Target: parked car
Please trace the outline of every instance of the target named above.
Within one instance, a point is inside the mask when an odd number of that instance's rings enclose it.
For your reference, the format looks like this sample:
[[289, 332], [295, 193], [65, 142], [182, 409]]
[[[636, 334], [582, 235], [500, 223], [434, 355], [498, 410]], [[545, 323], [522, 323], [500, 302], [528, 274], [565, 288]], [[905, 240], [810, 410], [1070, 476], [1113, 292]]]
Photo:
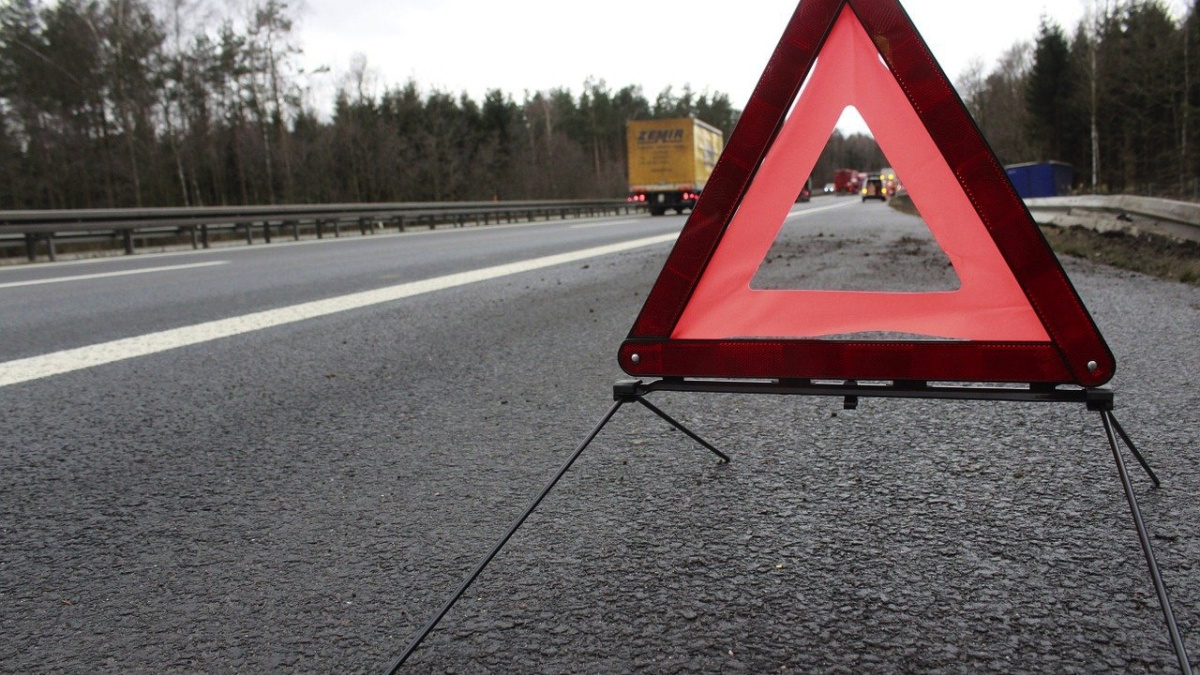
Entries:
[[796, 199], [796, 202], [809, 202], [811, 197], [811, 178], [806, 180], [799, 193]]

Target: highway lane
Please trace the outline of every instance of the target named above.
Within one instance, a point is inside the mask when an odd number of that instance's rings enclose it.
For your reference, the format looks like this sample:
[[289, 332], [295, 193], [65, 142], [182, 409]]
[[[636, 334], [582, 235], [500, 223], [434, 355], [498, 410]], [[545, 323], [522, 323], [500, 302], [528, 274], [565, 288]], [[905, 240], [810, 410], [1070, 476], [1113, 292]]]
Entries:
[[643, 217], [601, 219], [442, 230], [248, 247], [226, 247], [204, 251], [95, 260], [75, 264], [27, 266], [0, 270], [0, 315], [5, 319], [0, 361], [238, 315], [471, 270], [673, 232], [681, 226], [682, 218], [651, 219]]
[[[142, 257], [95, 259], [69, 265], [10, 268], [0, 279], [0, 316], [5, 317], [0, 363], [47, 353], [291, 306], [487, 268], [654, 237], [678, 231], [683, 218], [648, 218], [644, 216], [445, 230], [308, 242], [304, 245], [221, 249]], [[830, 207], [798, 206], [796, 213], [820, 213]]]
[[[0, 455], [0, 672], [379, 672], [511, 521], [608, 406], [616, 352], [669, 248], [666, 243], [352, 310], [1, 388], [5, 433]], [[726, 467], [643, 411], [624, 409], [416, 656], [405, 672], [1173, 672], [1173, 659], [1096, 417], [1072, 407], [877, 401], [843, 412], [839, 401], [680, 395], [654, 401], [735, 457]], [[380, 288], [517, 259], [526, 243], [542, 254], [671, 231], [682, 219], [648, 219], [626, 224], [564, 223], [512, 229], [535, 234], [506, 253], [481, 230], [241, 249], [4, 271], [0, 282], [225, 260], [225, 265], [0, 289], [5, 351], [11, 325], [21, 326], [22, 356]], [[1200, 290], [1070, 260], [1067, 267], [1118, 357], [1117, 414], [1166, 482], [1160, 491], [1134, 477], [1193, 659], [1200, 648], [1200, 450], [1198, 445]], [[807, 269], [805, 254], [855, 263], [840, 276], [823, 268], [810, 283], [838, 288], [904, 266], [893, 282], [926, 284], [928, 269], [872, 235], [884, 225], [921, 230], [878, 204], [850, 203], [803, 228], [773, 256], [770, 284]], [[62, 301], [62, 323], [41, 323], [33, 296]], [[239, 266], [237, 256], [263, 256], [258, 275]], [[835, 229], [850, 218], [864, 225], [851, 232]], [[419, 238], [444, 242], [413, 251]]]

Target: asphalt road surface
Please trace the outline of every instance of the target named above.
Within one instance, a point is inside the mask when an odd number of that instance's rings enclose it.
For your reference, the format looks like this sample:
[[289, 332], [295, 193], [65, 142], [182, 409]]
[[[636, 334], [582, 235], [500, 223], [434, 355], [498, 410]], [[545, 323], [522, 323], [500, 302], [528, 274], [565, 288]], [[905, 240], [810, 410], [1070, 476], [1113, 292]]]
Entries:
[[[684, 218], [627, 217], [328, 240], [1, 269], [0, 287], [0, 671], [7, 673], [380, 673], [486, 552], [610, 406], [617, 352]], [[654, 402], [734, 458], [727, 466], [638, 406], [624, 408], [401, 671], [415, 673], [1108, 673], [1179, 673], [1098, 416], [1074, 405], [868, 400], [846, 412], [838, 399], [662, 394]], [[1070, 259], [1065, 266], [1117, 357], [1116, 414], [1164, 482], [1157, 490], [1131, 462], [1133, 480], [1192, 660], [1200, 650], [1200, 289]], [[879, 204], [828, 198], [800, 206], [753, 284], [768, 287], [910, 290], [954, 288], [956, 277], [919, 222]]]

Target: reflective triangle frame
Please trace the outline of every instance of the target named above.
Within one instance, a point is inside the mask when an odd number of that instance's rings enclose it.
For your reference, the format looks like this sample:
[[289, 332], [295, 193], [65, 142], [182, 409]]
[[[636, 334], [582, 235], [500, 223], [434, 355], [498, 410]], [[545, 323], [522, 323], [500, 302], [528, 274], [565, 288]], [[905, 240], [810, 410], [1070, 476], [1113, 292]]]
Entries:
[[[897, 0], [802, 0], [796, 9], [703, 192], [680, 235], [617, 357], [622, 368], [633, 376], [768, 379], [827, 379], [1043, 383], [1100, 386], [1115, 374], [1115, 358], [1061, 266], [954, 89]], [[1048, 340], [841, 340], [779, 337], [694, 339], [675, 336], [677, 326], [792, 108], [840, 14], [847, 8], [854, 13], [962, 190], [1044, 328]]]

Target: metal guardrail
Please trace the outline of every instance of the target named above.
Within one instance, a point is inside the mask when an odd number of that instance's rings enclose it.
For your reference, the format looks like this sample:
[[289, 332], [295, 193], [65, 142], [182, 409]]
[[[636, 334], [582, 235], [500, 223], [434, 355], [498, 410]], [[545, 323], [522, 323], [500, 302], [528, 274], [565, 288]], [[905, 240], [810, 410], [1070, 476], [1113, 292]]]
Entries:
[[23, 248], [29, 261], [37, 261], [40, 248], [51, 262], [57, 258], [57, 245], [66, 242], [119, 242], [126, 254], [133, 254], [138, 247], [182, 238], [194, 248], [209, 248], [214, 239], [244, 236], [247, 245], [254, 242], [256, 233], [264, 243], [271, 243], [273, 234], [298, 239], [304, 234], [341, 236], [342, 227], [355, 226], [363, 235], [391, 227], [401, 231], [414, 227], [434, 229], [439, 225], [485, 225], [542, 219], [592, 216], [635, 212], [644, 206], [620, 200], [571, 200], [488, 202], [341, 204], [229, 207], [0, 211], [0, 249]]
[[[388, 227], [401, 231], [414, 227], [431, 229], [441, 225], [487, 225], [501, 222], [628, 213], [644, 209], [644, 205], [618, 200], [572, 200], [556, 201], [349, 204], [179, 208], [0, 211], [0, 251], [23, 248], [27, 259], [37, 261], [42, 250], [50, 261], [56, 260], [58, 243], [92, 242], [119, 245], [129, 255], [140, 245], [148, 246], [169, 241], [188, 243], [194, 248], [208, 248], [215, 239], [229, 239], [231, 234], [251, 244], [257, 239], [270, 244], [274, 235], [298, 239], [304, 234], [341, 236], [342, 227], [356, 227], [363, 236]], [[1103, 232], [1116, 231], [1134, 234], [1145, 232], [1183, 241], [1200, 242], [1200, 204], [1170, 200], [1122, 195], [1106, 196], [1092, 195], [1030, 199], [1025, 202], [1037, 222], [1062, 226], [1081, 226]]]
[[1121, 232], [1129, 234], [1148, 233], [1181, 241], [1200, 242], [1200, 204], [1173, 200], [1122, 195], [1085, 195], [1081, 196], [1039, 198], [1024, 200], [1036, 222], [1066, 227], [1081, 226], [1102, 232]]

